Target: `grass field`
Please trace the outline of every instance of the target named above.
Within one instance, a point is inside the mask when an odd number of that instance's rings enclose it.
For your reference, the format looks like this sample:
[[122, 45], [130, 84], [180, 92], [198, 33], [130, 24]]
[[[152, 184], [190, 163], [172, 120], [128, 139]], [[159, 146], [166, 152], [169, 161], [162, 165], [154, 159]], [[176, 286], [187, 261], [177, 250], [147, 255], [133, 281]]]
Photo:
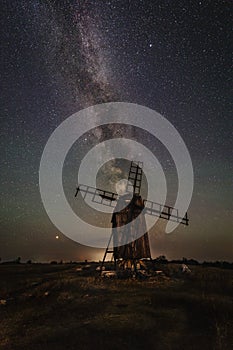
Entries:
[[17, 350], [78, 349], [82, 350], [91, 349], [155, 349], [159, 350], [178, 349], [228, 350], [233, 349], [233, 314], [232, 291], [233, 270], [225, 270], [216, 268], [197, 266], [191, 267], [192, 275], [184, 276], [179, 273], [180, 266], [170, 264], [156, 267], [164, 270], [164, 275], [151, 277], [145, 280], [129, 279], [101, 279], [95, 271], [97, 265], [93, 264], [89, 269], [77, 271], [77, 265], [64, 264], [60, 265], [31, 264], [6, 265], [0, 264], [0, 350]]

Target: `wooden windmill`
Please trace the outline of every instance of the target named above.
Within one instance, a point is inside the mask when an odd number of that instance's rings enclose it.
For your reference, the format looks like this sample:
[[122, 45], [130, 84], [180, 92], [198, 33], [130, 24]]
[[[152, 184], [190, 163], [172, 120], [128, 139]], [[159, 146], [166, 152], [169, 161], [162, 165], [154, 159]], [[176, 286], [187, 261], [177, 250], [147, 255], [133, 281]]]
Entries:
[[[75, 197], [82, 191], [84, 200], [87, 195], [91, 196], [91, 200], [95, 202], [115, 208], [111, 220], [113, 229], [106, 248], [101, 266], [101, 271], [108, 253], [113, 254], [115, 268], [133, 267], [136, 272], [137, 263], [144, 258], [151, 258], [150, 248], [148, 234], [146, 228], [145, 214], [159, 217], [164, 219], [182, 223], [187, 226], [189, 221], [186, 212], [185, 217], [180, 217], [177, 209], [171, 207], [147, 200], [143, 200], [140, 194], [143, 171], [142, 173], [143, 162], [131, 161], [126, 191], [123, 195], [119, 195], [113, 192], [103, 190], [89, 186], [80, 184], [76, 190]], [[138, 216], [139, 221], [135, 225], [135, 220]], [[141, 237], [139, 232], [145, 232]]]

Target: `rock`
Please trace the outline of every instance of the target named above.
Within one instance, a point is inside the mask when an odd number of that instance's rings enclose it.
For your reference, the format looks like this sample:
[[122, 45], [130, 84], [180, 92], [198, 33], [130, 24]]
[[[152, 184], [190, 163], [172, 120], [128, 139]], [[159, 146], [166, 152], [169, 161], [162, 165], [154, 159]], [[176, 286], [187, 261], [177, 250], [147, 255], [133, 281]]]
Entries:
[[116, 271], [102, 271], [101, 276], [101, 277], [108, 278], [116, 278], [117, 276], [117, 275]]
[[76, 270], [78, 272], [82, 271], [82, 267], [77, 267]]

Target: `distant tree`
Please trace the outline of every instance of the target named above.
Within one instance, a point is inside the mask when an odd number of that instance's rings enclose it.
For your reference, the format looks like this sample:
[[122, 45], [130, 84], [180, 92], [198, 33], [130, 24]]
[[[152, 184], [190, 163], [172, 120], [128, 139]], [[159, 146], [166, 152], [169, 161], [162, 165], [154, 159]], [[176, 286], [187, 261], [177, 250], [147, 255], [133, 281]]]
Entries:
[[33, 262], [30, 260], [31, 259], [27, 260], [27, 262], [25, 263], [30, 264]]
[[50, 264], [54, 264], [53, 265], [57, 264], [57, 261], [51, 261]]
[[165, 255], [160, 255], [160, 256], [156, 258], [156, 262], [162, 263], [166, 263], [169, 261], [167, 260]]
[[15, 263], [20, 264], [21, 262], [21, 257], [18, 257], [15, 261]]

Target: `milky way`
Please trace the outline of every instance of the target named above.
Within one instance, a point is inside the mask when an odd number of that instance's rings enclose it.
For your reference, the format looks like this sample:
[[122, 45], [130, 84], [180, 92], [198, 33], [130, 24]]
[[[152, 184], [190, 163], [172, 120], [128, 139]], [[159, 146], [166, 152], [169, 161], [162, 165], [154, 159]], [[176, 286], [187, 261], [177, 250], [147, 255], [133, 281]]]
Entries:
[[68, 15], [66, 16], [63, 11], [63, 7], [54, 15], [57, 16], [56, 23], [59, 33], [62, 33], [56, 41], [56, 45], [53, 51], [55, 54], [52, 58], [51, 66], [54, 63], [56, 71], [60, 66], [64, 79], [70, 83], [77, 99], [81, 100], [82, 107], [92, 105], [98, 102], [105, 102], [112, 101], [114, 97], [113, 87], [110, 84], [110, 74], [111, 68], [109, 62], [109, 53], [103, 48], [104, 39], [98, 27], [98, 18], [93, 18], [87, 10], [76, 6], [72, 6]]
[[[150, 107], [165, 116], [178, 130], [186, 143], [193, 161], [195, 180], [193, 199], [189, 211], [192, 224], [187, 228], [178, 228], [173, 236], [165, 236], [162, 222], [151, 234], [152, 251], [154, 255], [163, 254], [171, 258], [186, 256], [201, 259], [232, 259], [232, 151], [231, 54], [231, 43], [232, 3], [228, 1], [155, 1], [138, 0], [80, 1], [12, 1], [2, 4], [2, 29], [1, 33], [2, 63], [0, 67], [1, 81], [2, 150], [1, 155], [3, 167], [1, 181], [2, 213], [2, 227], [0, 235], [0, 258], [10, 259], [20, 255], [24, 259], [38, 260], [99, 258], [101, 252], [85, 248], [67, 239], [51, 224], [42, 206], [38, 185], [38, 172], [41, 155], [47, 140], [55, 128], [70, 115], [85, 107], [104, 102], [117, 101], [133, 102]], [[168, 178], [170, 197], [174, 199], [177, 182], [174, 164], [164, 148], [150, 136], [133, 128], [116, 126], [103, 129], [96, 129], [81, 138], [70, 153], [64, 168], [64, 183], [67, 195], [71, 198], [80, 160], [91, 147], [107, 138], [128, 135], [152, 150], [159, 159]], [[60, 240], [55, 238], [58, 233]]]

